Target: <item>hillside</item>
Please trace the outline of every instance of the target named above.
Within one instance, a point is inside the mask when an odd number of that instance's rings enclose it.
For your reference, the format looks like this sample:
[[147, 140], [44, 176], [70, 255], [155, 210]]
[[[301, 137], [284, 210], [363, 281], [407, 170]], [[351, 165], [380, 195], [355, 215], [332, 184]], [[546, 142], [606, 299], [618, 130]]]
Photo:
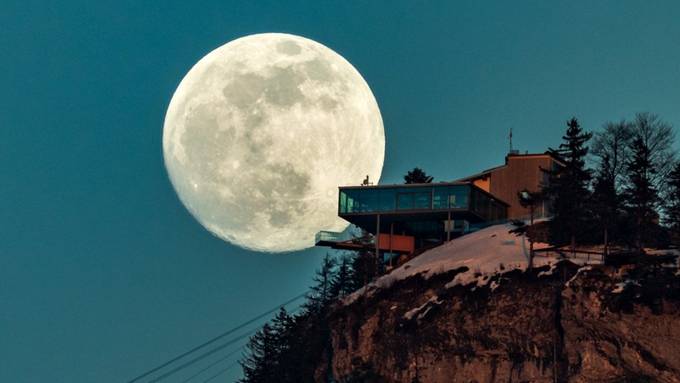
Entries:
[[508, 233], [509, 226], [499, 225], [482, 230], [426, 252], [347, 298], [335, 307], [330, 318], [332, 345], [328, 353], [330, 361], [319, 366], [317, 376], [323, 376], [331, 370], [337, 380], [347, 382], [554, 382], [632, 382], [645, 381], [680, 382], [680, 281], [677, 264], [665, 264], [652, 257], [646, 262], [632, 266], [579, 265], [551, 258], [538, 258], [534, 270], [526, 271], [526, 249], [522, 239]]

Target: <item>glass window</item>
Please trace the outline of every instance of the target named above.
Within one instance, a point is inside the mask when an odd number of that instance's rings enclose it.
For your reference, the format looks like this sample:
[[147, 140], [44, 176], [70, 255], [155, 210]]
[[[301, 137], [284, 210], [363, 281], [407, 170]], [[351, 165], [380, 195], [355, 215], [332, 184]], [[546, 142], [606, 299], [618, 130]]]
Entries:
[[363, 212], [372, 212], [378, 209], [378, 189], [361, 189]]
[[378, 209], [381, 211], [391, 211], [395, 210], [396, 195], [396, 191], [393, 189], [379, 189], [379, 198]]
[[413, 209], [414, 207], [414, 197], [413, 193], [398, 193], [397, 196], [397, 208], [400, 209]]
[[430, 191], [426, 191], [428, 192], [421, 192], [415, 193], [414, 200], [414, 204], [416, 209], [430, 209], [431, 207], [431, 195]]
[[347, 206], [346, 202], [347, 198], [346, 193], [343, 191], [340, 192], [339, 201], [339, 209], [340, 213], [346, 213], [347, 211]]
[[450, 188], [449, 201], [450, 207], [460, 209], [468, 208], [468, 198], [469, 186], [465, 185], [458, 186], [454, 186]]
[[448, 188], [444, 187], [434, 187], [433, 204], [433, 209], [448, 209]]
[[348, 190], [347, 193], [346, 209], [347, 213], [352, 213], [356, 212], [357, 206], [356, 195], [355, 190]]

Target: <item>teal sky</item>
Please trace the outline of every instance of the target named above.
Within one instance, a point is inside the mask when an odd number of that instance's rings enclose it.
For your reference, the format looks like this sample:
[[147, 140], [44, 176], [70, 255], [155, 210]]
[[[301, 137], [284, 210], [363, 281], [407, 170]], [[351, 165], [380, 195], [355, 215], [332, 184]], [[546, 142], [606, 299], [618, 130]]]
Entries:
[[[680, 3], [670, 1], [468, 2], [378, 2], [164, 2], [160, 6], [141, 1], [91, 2], [3, 1], [0, 7], [0, 85], [0, 349], [0, 382], [121, 382], [305, 290], [325, 250], [316, 249], [281, 255], [255, 253], [236, 248], [210, 235], [189, 214], [176, 197], [163, 166], [161, 136], [165, 110], [176, 86], [192, 65], [209, 51], [237, 37], [260, 32], [287, 32], [311, 38], [340, 53], [358, 69], [372, 89], [381, 108], [387, 141], [383, 183], [399, 182], [404, 171], [417, 165], [444, 181], [500, 164], [508, 148], [508, 129], [513, 128], [516, 149], [539, 151], [558, 144], [566, 119], [576, 115], [586, 129], [597, 129], [605, 120], [620, 120], [640, 111], [653, 111], [675, 126], [680, 126]], [[237, 368], [222, 377], [230, 382], [240, 375]]]

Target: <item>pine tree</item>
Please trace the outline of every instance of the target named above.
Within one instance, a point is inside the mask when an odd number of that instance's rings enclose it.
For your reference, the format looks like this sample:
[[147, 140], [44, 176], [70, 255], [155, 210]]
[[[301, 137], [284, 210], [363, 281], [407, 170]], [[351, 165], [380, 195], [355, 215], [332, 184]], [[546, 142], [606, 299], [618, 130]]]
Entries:
[[667, 221], [673, 235], [673, 239], [676, 244], [679, 242], [680, 238], [680, 162], [677, 162], [669, 174], [667, 181], [668, 186], [667, 207], [666, 213], [667, 215]]
[[553, 217], [550, 223], [551, 240], [560, 244], [570, 241], [573, 249], [576, 244], [576, 239], [580, 232], [587, 215], [586, 211], [587, 203], [590, 197], [588, 186], [591, 176], [590, 170], [586, 168], [585, 159], [588, 153], [587, 143], [593, 135], [582, 130], [576, 118], [572, 118], [567, 123], [566, 133], [558, 149], [549, 149], [550, 154], [559, 159], [563, 165], [556, 168], [545, 170], [549, 177], [549, 181], [542, 191], [544, 196], [551, 202]]
[[307, 303], [305, 304], [305, 308], [312, 313], [322, 316], [328, 306], [336, 297], [333, 296], [332, 288], [332, 284], [335, 277], [335, 270], [336, 264], [332, 257], [327, 253], [323, 259], [321, 267], [313, 278], [314, 284], [310, 289], [311, 291], [307, 298]]
[[331, 287], [331, 295], [335, 297], [341, 298], [349, 294], [355, 290], [353, 283], [353, 278], [351, 264], [351, 259], [345, 255], [341, 259], [339, 264], [337, 270], [335, 277], [332, 282]]
[[619, 219], [619, 213], [620, 197], [616, 187], [616, 176], [612, 169], [612, 162], [608, 154], [602, 156], [593, 184], [593, 191], [590, 208], [598, 225], [602, 231], [603, 235], [604, 253], [608, 255], [609, 243], [612, 237], [612, 232], [615, 228]]
[[270, 321], [270, 325], [275, 335], [272, 347], [274, 354], [275, 368], [275, 372], [278, 382], [285, 383], [289, 382], [293, 383], [298, 381], [295, 375], [295, 370], [294, 366], [299, 365], [298, 350], [299, 345], [294, 334], [295, 324], [294, 318], [282, 306], [276, 316]]
[[632, 143], [632, 157], [627, 167], [628, 173], [628, 184], [625, 193], [628, 208], [633, 219], [633, 223], [635, 227], [635, 244], [638, 250], [642, 250], [644, 243], [648, 238], [648, 234], [655, 221], [658, 217], [656, 210], [660, 201], [657, 190], [653, 184], [653, 178], [657, 172], [652, 162], [650, 147], [649, 149], [642, 137], [637, 136]]
[[406, 175], [404, 176], [404, 180], [406, 184], [430, 183], [433, 181], [433, 177], [426, 174], [422, 169], [416, 167], [412, 170], [408, 171]]
[[277, 364], [278, 358], [275, 351], [277, 342], [275, 332], [268, 322], [256, 333], [251, 337], [247, 346], [247, 355], [244, 360], [240, 362], [245, 377], [240, 382], [247, 383], [263, 383], [275, 381], [277, 371]]
[[357, 290], [366, 285], [377, 276], [375, 257], [372, 251], [360, 251], [350, 261], [352, 270], [351, 287], [352, 291]]
[[[291, 317], [283, 307], [274, 318], [252, 337], [248, 345], [248, 351], [245, 358], [241, 363], [244, 373], [241, 383], [314, 383], [317, 369], [322, 363], [330, 363], [328, 353], [331, 348], [330, 330], [327, 317], [330, 307], [336, 300], [341, 292], [349, 291], [345, 281], [349, 281], [351, 276], [350, 259], [344, 258], [339, 267], [330, 255], [326, 254], [316, 274], [305, 304], [299, 314]], [[331, 369], [327, 365], [327, 369], [331, 375]]]

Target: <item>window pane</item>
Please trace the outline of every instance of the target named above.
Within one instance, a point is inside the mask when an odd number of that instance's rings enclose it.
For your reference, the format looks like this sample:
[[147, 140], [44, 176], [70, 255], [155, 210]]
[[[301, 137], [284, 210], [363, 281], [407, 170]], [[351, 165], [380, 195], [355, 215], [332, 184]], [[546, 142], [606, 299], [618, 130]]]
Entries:
[[449, 202], [451, 208], [458, 208], [462, 209], [464, 208], [468, 208], [468, 193], [469, 187], [465, 185], [459, 186], [454, 186], [450, 188], [449, 195]]
[[395, 210], [396, 194], [394, 189], [380, 189], [379, 194], [379, 205], [378, 207], [380, 211], [391, 211]]
[[372, 212], [378, 209], [378, 189], [362, 189], [362, 194], [363, 212]]
[[339, 207], [340, 213], [346, 213], [347, 211], [347, 207], [346, 203], [347, 197], [345, 192], [341, 190], [340, 194], [339, 203]]
[[414, 207], [414, 198], [413, 193], [399, 193], [398, 195], [397, 204], [397, 208], [400, 209], [413, 209]]
[[434, 192], [433, 209], [448, 209], [448, 200], [447, 202], [448, 194], [448, 189], [444, 187], [435, 187]]
[[415, 208], [418, 209], [430, 209], [431, 207], [431, 194], [428, 190], [428, 192], [421, 192], [415, 193]]
[[347, 213], [352, 213], [356, 212], [357, 207], [357, 203], [356, 199], [357, 195], [356, 190], [348, 190], [347, 193], [347, 202], [346, 200], [347, 208]]

